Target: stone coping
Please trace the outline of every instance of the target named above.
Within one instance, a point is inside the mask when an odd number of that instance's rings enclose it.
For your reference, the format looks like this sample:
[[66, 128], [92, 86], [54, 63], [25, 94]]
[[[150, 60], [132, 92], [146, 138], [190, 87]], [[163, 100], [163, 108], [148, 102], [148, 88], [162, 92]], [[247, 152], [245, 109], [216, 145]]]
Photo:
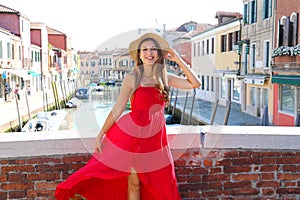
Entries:
[[[291, 149], [300, 150], [300, 127], [286, 127], [264, 126], [196, 126], [172, 125], [167, 127], [167, 131], [171, 149], [205, 148], [206, 149], [234, 148], [251, 149], [279, 149], [277, 150]], [[95, 139], [98, 133], [96, 130], [87, 134], [73, 130], [73, 131], [39, 132], [34, 132], [28, 133], [24, 132], [12, 133], [0, 133], [0, 158], [36, 157], [41, 156], [46, 156], [68, 154], [82, 154], [91, 153], [94, 151]], [[204, 132], [204, 142], [202, 147], [200, 136], [200, 132]]]

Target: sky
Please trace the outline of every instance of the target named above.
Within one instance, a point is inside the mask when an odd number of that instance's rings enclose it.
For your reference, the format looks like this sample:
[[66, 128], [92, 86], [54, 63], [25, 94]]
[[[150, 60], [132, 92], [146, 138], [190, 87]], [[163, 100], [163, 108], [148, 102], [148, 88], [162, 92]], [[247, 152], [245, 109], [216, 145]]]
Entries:
[[243, 4], [242, 0], [211, 0], [207, 1], [201, 0], [151, 0], [147, 1], [137, 0], [87, 0], [83, 1], [75, 0], [76, 1], [67, 0], [1, 0], [0, 4], [9, 7], [18, 11], [29, 18], [31, 22], [43, 22], [48, 26], [64, 33], [73, 40], [71, 46], [77, 50], [85, 51], [91, 51], [114, 36], [130, 31], [142, 28], [157, 28], [162, 29], [164, 23], [167, 30], [175, 28], [187, 22], [192, 21], [199, 23], [204, 23], [217, 24], [217, 19], [214, 17], [217, 11], [237, 12], [242, 13], [243, 8]]

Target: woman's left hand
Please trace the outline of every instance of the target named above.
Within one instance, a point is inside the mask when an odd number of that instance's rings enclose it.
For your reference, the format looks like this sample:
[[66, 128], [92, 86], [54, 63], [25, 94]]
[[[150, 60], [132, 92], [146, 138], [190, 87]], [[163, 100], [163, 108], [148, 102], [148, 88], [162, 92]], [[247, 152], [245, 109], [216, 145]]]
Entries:
[[168, 50], [168, 53], [165, 57], [165, 59], [167, 59], [171, 61], [175, 61], [176, 62], [179, 58], [180, 57], [176, 50], [170, 47]]
[[104, 134], [102, 130], [101, 130], [97, 137], [95, 147], [95, 151], [99, 153], [102, 153], [102, 141], [104, 137]]

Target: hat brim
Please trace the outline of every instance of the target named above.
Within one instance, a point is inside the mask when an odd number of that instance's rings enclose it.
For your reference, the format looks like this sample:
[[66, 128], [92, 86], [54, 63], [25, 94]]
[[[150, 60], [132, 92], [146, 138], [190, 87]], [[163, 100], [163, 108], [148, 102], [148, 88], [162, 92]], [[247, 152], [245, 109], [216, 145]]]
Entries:
[[130, 55], [136, 63], [137, 61], [137, 56], [138, 48], [140, 44], [144, 39], [151, 38], [158, 42], [159, 45], [161, 50], [162, 50], [163, 55], [166, 56], [170, 47], [168, 42], [165, 39], [158, 35], [153, 33], [146, 33], [137, 39], [131, 42], [129, 46], [129, 51]]

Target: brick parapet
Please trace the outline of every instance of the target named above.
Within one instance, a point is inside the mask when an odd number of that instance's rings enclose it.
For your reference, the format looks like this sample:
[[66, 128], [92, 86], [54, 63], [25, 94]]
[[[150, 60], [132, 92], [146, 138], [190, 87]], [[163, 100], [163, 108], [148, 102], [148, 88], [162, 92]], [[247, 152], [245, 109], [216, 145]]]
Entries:
[[[286, 129], [286, 135], [277, 133], [270, 127], [272, 134], [251, 134], [251, 128], [247, 130], [248, 134], [238, 134], [239, 130], [233, 129], [219, 133], [214, 133], [211, 129], [207, 131], [203, 148], [200, 144], [199, 133], [170, 134], [169, 138], [178, 181], [178, 186], [183, 200], [213, 199], [300, 199], [300, 148], [297, 147], [300, 137], [293, 129]], [[85, 165], [90, 158], [95, 138], [77, 138], [71, 137], [70, 133], [65, 133], [65, 138], [52, 138], [48, 135], [49, 139], [41, 140], [37, 139], [24, 141], [19, 136], [19, 141], [1, 141], [0, 156], [0, 199], [54, 199], [53, 195], [56, 185], [78, 169]], [[268, 130], [265, 128], [257, 127], [257, 131]], [[24, 150], [13, 156], [14, 152]], [[252, 139], [247, 138], [253, 135]], [[260, 146], [265, 143], [264, 147]]]

